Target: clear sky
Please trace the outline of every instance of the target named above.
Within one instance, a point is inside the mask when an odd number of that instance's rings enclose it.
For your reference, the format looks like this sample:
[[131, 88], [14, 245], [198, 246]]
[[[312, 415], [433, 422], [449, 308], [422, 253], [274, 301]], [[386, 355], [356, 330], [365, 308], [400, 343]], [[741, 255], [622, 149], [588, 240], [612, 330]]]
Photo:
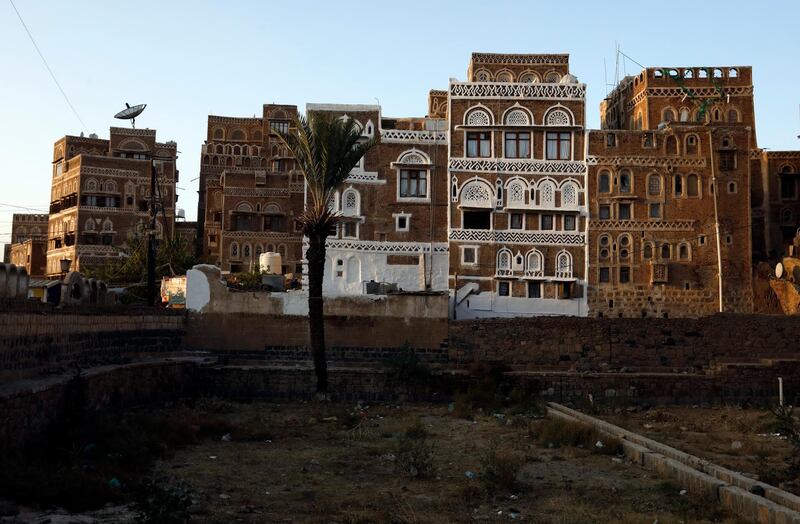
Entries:
[[[112, 118], [127, 102], [149, 104], [136, 127], [157, 128], [159, 141], [176, 140], [179, 151], [179, 207], [186, 209], [187, 219], [195, 218], [200, 154], [208, 114], [232, 116], [260, 115], [263, 102], [304, 105], [308, 102], [375, 103], [378, 98], [386, 116], [424, 116], [429, 88], [446, 88], [450, 77], [464, 79], [470, 52], [569, 53], [571, 72], [588, 85], [587, 103], [588, 127], [599, 127], [598, 106], [615, 74], [615, 40], [626, 54], [646, 66], [753, 65], [759, 146], [775, 149], [800, 149], [800, 36], [800, 0], [674, 0], [667, 2], [573, 0], [568, 2], [514, 1], [300, 1], [140, 1], [135, 2], [14, 0], [48, 62], [90, 132], [107, 139], [109, 126], [126, 124]], [[52, 143], [65, 134], [79, 134], [83, 128], [54, 85], [8, 0], [0, 0], [0, 243], [8, 242], [13, 205], [45, 211], [49, 203]], [[637, 72], [639, 67], [630, 61], [620, 61], [621, 74]]]

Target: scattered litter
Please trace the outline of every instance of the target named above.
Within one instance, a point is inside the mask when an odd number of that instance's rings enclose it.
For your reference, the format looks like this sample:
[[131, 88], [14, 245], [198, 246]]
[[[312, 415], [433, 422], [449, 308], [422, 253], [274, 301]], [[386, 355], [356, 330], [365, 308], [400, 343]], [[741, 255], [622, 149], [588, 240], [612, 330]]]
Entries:
[[521, 514], [518, 510], [514, 509], [509, 509], [508, 512], [509, 516], [512, 520], [516, 520], [520, 518]]
[[495, 412], [494, 417], [500, 420], [502, 420], [505, 418], [505, 414], [501, 413], [496, 413]]
[[109, 480], [109, 487], [113, 489], [117, 489], [121, 487], [122, 484], [118, 478], [115, 477]]
[[681, 491], [680, 489], [679, 495], [684, 496], [688, 493], [687, 490], [683, 489]]
[[518, 495], [514, 494], [513, 494], [508, 497], [512, 500], [516, 500], [518, 499]]
[[264, 494], [267, 495], [271, 495], [271, 492], [269, 491], [265, 491]]
[[599, 440], [595, 443], [595, 447], [599, 449], [602, 449], [604, 446], [604, 444]]
[[213, 460], [217, 459], [217, 456], [213, 455], [209, 456], [208, 458]]
[[740, 441], [733, 441], [731, 444], [731, 448], [734, 450], [738, 450], [742, 449], [743, 445], [744, 444]]
[[652, 429], [653, 427], [653, 425], [651, 424], [645, 424], [642, 426], [646, 429]]
[[272, 443], [272, 440], [265, 440], [264, 442], [268, 444]]
[[622, 458], [618, 457], [612, 457], [611, 461], [615, 463], [621, 463], [623, 462]]
[[466, 471], [465, 474], [465, 476], [469, 479], [474, 479], [476, 478], [476, 474], [474, 472], [470, 471]]
[[226, 442], [230, 442], [232, 441], [232, 437], [230, 433], [227, 433], [221, 437], [221, 441]]
[[331, 417], [326, 417], [322, 419], [325, 422], [334, 422], [338, 421], [338, 417], [336, 416], [329, 416]]
[[221, 499], [226, 500], [231, 498], [230, 495], [224, 494], [220, 494], [219, 497]]

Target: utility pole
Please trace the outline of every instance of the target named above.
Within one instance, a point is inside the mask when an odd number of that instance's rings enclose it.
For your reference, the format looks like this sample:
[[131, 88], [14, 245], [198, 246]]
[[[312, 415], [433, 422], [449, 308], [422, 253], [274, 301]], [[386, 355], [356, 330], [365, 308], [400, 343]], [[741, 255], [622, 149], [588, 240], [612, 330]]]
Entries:
[[157, 215], [155, 195], [156, 191], [156, 168], [155, 159], [151, 159], [151, 166], [150, 189], [150, 222], [148, 230], [147, 247], [147, 306], [156, 306], [156, 273], [155, 269], [156, 263], [156, 248], [155, 244], [156, 220]]
[[713, 140], [713, 129], [709, 128], [708, 132], [711, 173], [713, 192], [715, 226], [716, 248], [717, 254], [718, 276], [719, 310], [720, 313], [724, 312], [723, 293], [722, 258], [721, 253], [720, 224], [718, 210], [718, 198], [719, 190], [716, 177], [716, 173]]

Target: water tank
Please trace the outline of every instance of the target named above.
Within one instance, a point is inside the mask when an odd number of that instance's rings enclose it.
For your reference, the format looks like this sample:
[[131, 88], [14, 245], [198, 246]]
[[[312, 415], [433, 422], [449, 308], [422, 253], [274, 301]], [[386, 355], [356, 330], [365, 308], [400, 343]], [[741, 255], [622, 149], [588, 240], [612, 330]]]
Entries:
[[260, 269], [263, 273], [275, 275], [281, 274], [282, 268], [282, 258], [280, 254], [275, 252], [267, 252], [261, 254], [259, 257], [259, 263]]
[[178, 208], [176, 214], [176, 218], [185, 220], [186, 215], [185, 214], [185, 210], [181, 208]]

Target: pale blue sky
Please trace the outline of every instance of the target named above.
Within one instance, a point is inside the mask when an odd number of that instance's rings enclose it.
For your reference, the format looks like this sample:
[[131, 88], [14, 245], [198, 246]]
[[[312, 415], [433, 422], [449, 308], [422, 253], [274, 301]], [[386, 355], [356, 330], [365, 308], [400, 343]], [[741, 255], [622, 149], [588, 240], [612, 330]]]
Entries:
[[[112, 117], [126, 102], [149, 104], [136, 126], [158, 129], [159, 141], [177, 140], [181, 175], [179, 207], [185, 208], [189, 219], [195, 218], [200, 150], [209, 113], [234, 116], [260, 115], [262, 104], [271, 102], [303, 105], [307, 102], [372, 103], [379, 98], [385, 116], [424, 116], [427, 93], [430, 88], [446, 88], [449, 77], [464, 78], [470, 52], [570, 53], [571, 71], [588, 84], [587, 109], [589, 127], [599, 127], [598, 105], [605, 94], [604, 58], [610, 83], [614, 78], [615, 40], [624, 52], [646, 66], [753, 65], [759, 145], [773, 149], [800, 149], [800, 74], [799, 1], [726, 1], [676, 0], [659, 3], [636, 1], [409, 1], [169, 2], [14, 1], [52, 68], [89, 130], [107, 139], [109, 126], [121, 124]], [[52, 143], [64, 134], [80, 134], [81, 126], [55, 87], [7, 0], [0, 0], [0, 231], [0, 244], [9, 240], [12, 205], [45, 209], [49, 202]], [[640, 68], [627, 61], [628, 74]]]

